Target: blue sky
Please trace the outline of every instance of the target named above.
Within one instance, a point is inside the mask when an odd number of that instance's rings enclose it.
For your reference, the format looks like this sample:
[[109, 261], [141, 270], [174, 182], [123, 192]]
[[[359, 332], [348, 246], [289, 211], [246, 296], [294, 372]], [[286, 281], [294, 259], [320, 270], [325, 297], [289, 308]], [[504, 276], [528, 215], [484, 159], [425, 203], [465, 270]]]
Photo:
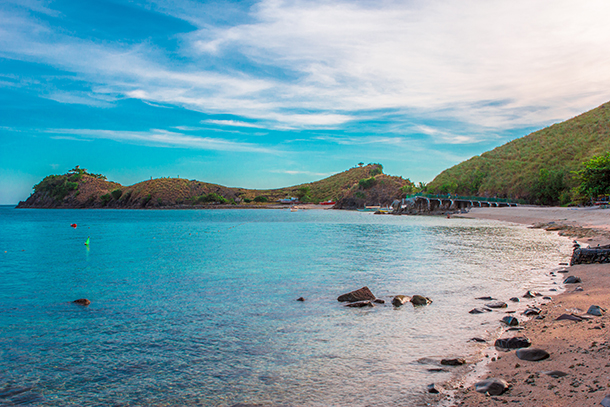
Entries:
[[3, 0], [0, 4], [0, 204], [13, 204], [30, 196], [32, 186], [48, 174], [63, 173], [77, 165], [126, 185], [153, 177], [173, 176], [248, 188], [273, 188], [314, 181], [347, 169], [360, 162], [382, 162], [386, 173], [428, 183], [443, 169], [547, 125], [570, 118], [610, 100], [610, 3], [606, 1], [466, 1], [217, 1]]

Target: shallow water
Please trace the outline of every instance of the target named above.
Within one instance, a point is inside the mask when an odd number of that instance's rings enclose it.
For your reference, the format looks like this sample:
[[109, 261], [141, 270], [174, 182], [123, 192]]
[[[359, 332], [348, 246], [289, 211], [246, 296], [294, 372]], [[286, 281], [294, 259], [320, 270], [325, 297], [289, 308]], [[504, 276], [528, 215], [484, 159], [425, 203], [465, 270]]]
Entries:
[[[238, 210], [141, 211], [129, 210], [17, 210], [2, 206], [0, 218], [0, 404], [57, 406], [108, 405], [170, 406], [175, 405], [229, 406], [239, 403], [304, 406], [368, 406], [407, 405], [422, 392], [426, 384], [449, 379], [451, 373], [430, 373], [420, 359], [474, 353], [477, 347], [466, 340], [496, 330], [502, 314], [469, 315], [468, 310], [484, 303], [473, 298], [490, 294], [504, 301], [530, 288], [549, 290], [548, 270], [570, 255], [570, 242], [551, 233], [487, 221], [433, 217], [376, 216], [369, 213], [332, 211]], [[335, 297], [365, 285], [388, 303], [395, 294], [422, 294], [435, 300], [430, 306], [415, 308], [409, 304], [397, 309], [388, 304], [370, 309], [344, 308]], [[93, 302], [87, 308], [70, 303], [76, 298], [88, 298]], [[91, 236], [89, 249], [82, 243]], [[306, 302], [294, 301], [302, 295]]]

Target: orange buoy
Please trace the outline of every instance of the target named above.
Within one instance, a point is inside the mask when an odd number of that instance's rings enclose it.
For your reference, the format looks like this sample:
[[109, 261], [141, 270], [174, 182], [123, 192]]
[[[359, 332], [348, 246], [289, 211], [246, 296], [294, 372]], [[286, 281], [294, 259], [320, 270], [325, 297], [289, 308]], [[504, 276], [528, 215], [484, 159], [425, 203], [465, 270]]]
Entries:
[[73, 228], [76, 228], [78, 226], [76, 225], [78, 224], [75, 223], [71, 224], [72, 229]]

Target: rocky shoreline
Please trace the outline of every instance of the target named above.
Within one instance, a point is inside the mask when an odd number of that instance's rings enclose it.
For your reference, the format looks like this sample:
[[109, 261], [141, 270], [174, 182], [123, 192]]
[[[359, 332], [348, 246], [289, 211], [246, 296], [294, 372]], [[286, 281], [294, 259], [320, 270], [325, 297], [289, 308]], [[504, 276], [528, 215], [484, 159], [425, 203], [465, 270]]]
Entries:
[[[468, 367], [457, 372], [454, 380], [433, 386], [440, 393], [423, 395], [421, 405], [435, 405], [451, 407], [466, 406], [499, 406], [509, 404], [524, 406], [541, 406], [610, 405], [610, 339], [607, 334], [608, 317], [605, 311], [610, 309], [610, 264], [584, 264], [560, 267], [548, 275], [552, 278], [560, 278], [566, 290], [550, 297], [524, 294], [527, 305], [535, 307], [535, 311], [513, 328], [507, 324], [499, 333], [498, 341], [490, 337], [481, 347], [481, 353]], [[477, 216], [476, 210], [467, 217], [501, 220], [541, 227], [553, 233], [576, 237], [584, 247], [609, 244], [608, 210], [586, 213], [586, 223], [581, 213], [560, 211], [560, 215], [573, 215], [557, 218], [557, 208], [532, 214], [526, 210], [515, 211], [510, 208], [494, 208], [495, 213], [484, 211]]]

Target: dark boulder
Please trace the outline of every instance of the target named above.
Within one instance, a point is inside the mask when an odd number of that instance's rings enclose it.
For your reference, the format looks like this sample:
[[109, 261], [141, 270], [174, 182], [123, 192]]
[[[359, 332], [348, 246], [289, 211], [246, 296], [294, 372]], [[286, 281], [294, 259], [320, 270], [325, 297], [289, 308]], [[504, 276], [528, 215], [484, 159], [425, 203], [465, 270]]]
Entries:
[[604, 407], [610, 407], [610, 394], [608, 395], [606, 395], [602, 401], [599, 403]]
[[505, 338], [497, 339], [494, 344], [495, 348], [506, 349], [513, 349], [526, 348], [531, 346], [531, 342], [528, 338], [524, 337], [514, 337], [510, 338]]
[[374, 306], [372, 302], [370, 301], [356, 301], [358, 302], [354, 302], [346, 304], [346, 307], [362, 308], [365, 307], [372, 307]]
[[522, 314], [526, 316], [530, 316], [539, 315], [541, 311], [540, 309], [536, 307], [532, 307], [525, 310]]
[[373, 295], [369, 288], [365, 286], [365, 287], [340, 296], [336, 299], [340, 302], [350, 302], [365, 301], [369, 300], [370, 301], [375, 300], [376, 297]]
[[591, 305], [588, 310], [587, 313], [588, 314], [601, 317], [603, 315], [604, 309], [596, 305]]
[[513, 297], [509, 299], [511, 300], [509, 301], [516, 302], [520, 302], [520, 299], [517, 297]]
[[519, 323], [518, 319], [512, 316], [506, 316], [502, 318], [502, 320], [500, 321], [509, 326], [518, 326], [519, 324]]
[[405, 304], [411, 300], [412, 299], [408, 296], [404, 295], [397, 295], [392, 299], [392, 303], [395, 307], [399, 307]]
[[495, 298], [493, 298], [490, 296], [485, 296], [481, 297], [478, 297], [474, 299], [480, 300], [484, 300], [488, 301], [495, 300]]
[[543, 360], [549, 358], [549, 353], [544, 350], [536, 348], [521, 348], [516, 351], [516, 355], [519, 359], [529, 361], [538, 361]]
[[495, 396], [503, 394], [508, 388], [508, 383], [501, 379], [488, 379], [475, 383], [475, 390], [480, 393], [492, 395], [496, 395]]
[[375, 299], [373, 302], [377, 304], [385, 304], [385, 300], [381, 299]]
[[428, 304], [432, 303], [432, 300], [427, 297], [426, 297], [419, 295], [414, 295], [410, 300], [413, 305], [416, 306], [428, 305]]
[[295, 301], [303, 302], [306, 300], [302, 297], [300, 297]]
[[80, 305], [87, 306], [91, 304], [91, 301], [85, 298], [83, 298], [75, 300], [72, 302]]
[[579, 277], [573, 276], [569, 276], [562, 282], [565, 284], [572, 284], [581, 283], [582, 281]]
[[570, 314], [562, 314], [555, 320], [567, 320], [576, 321], [578, 322], [583, 320], [584, 318], [581, 317], [576, 315]]
[[442, 359], [440, 363], [442, 364], [440, 365], [456, 366], [463, 365], [466, 363], [465, 359], [461, 358], [455, 358], [451, 359]]
[[486, 307], [494, 309], [506, 308], [507, 306], [508, 305], [504, 302], [494, 302], [486, 304], [485, 305]]

